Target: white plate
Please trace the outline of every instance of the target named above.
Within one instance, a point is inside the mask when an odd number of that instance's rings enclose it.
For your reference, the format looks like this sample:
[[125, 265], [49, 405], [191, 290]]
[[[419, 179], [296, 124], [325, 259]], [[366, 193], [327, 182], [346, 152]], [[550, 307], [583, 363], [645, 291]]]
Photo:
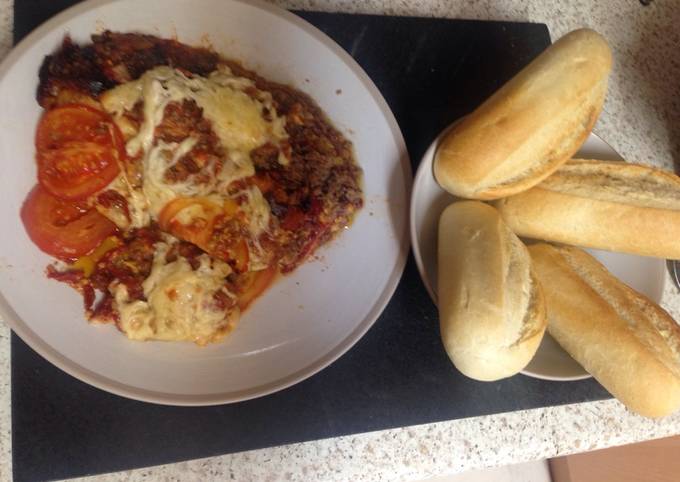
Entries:
[[[86, 1], [56, 16], [27, 37], [0, 66], [0, 233], [0, 314], [23, 340], [52, 363], [83, 381], [122, 396], [164, 404], [205, 405], [239, 401], [274, 392], [307, 378], [341, 356], [369, 329], [391, 297], [401, 275], [408, 250], [407, 213], [411, 174], [406, 148], [397, 123], [377, 88], [351, 57], [323, 33], [291, 13], [262, 2], [161, 0]], [[275, 284], [243, 317], [235, 331], [222, 343], [202, 348], [186, 343], [130, 342], [111, 325], [88, 326], [83, 315], [81, 297], [65, 285], [45, 278], [43, 271], [51, 259], [37, 250], [26, 235], [18, 216], [21, 203], [36, 180], [33, 137], [40, 110], [34, 98], [42, 58], [57, 48], [66, 32], [81, 43], [103, 28], [121, 31], [136, 31], [176, 38], [189, 44], [200, 44], [207, 38], [218, 53], [237, 59], [270, 79], [296, 86], [310, 94], [336, 124], [354, 143], [357, 159], [364, 171], [365, 206], [350, 229], [318, 252], [320, 260], [309, 262]]]
[[[446, 130], [431, 145], [423, 156], [415, 178], [411, 200], [410, 219], [411, 239], [415, 258], [422, 280], [436, 305], [437, 254], [437, 241], [438, 223], [442, 210], [456, 199], [440, 187], [435, 180], [432, 169], [433, 158], [439, 142]], [[588, 251], [601, 261], [613, 274], [627, 284], [656, 302], [661, 299], [665, 277], [665, 262], [660, 259], [589, 249]], [[591, 376], [563, 350], [547, 332], [537, 352], [522, 373], [538, 378], [552, 380], [580, 380]], [[620, 156], [607, 144], [596, 135], [591, 134], [575, 157], [608, 160], [623, 160]]]

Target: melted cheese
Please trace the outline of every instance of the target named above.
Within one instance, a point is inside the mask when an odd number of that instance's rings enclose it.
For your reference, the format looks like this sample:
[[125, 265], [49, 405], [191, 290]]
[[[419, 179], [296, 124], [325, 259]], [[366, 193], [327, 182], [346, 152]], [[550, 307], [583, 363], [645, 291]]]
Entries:
[[212, 212], [207, 212], [203, 204], [199, 203], [193, 203], [182, 209], [176, 214], [173, 220], [183, 225], [188, 226], [192, 224], [196, 219], [203, 219], [208, 220], [211, 216]]
[[[287, 142], [285, 119], [277, 116], [270, 93], [258, 90], [251, 80], [233, 75], [228, 68], [221, 68], [207, 77], [189, 77], [169, 67], [158, 67], [147, 72], [139, 79], [119, 86], [103, 94], [100, 101], [124, 128], [128, 155], [139, 160], [142, 178], [142, 187], [135, 187], [123, 173], [108, 186], [127, 198], [131, 221], [116, 219], [121, 228], [140, 228], [157, 219], [164, 207], [177, 198], [199, 198], [206, 199], [223, 208], [227, 216], [235, 216], [238, 209], [245, 218], [250, 235], [249, 270], [259, 270], [268, 267], [268, 258], [257, 239], [269, 228], [270, 208], [259, 189], [255, 185], [233, 195], [239, 198], [238, 204], [227, 197], [228, 187], [232, 182], [254, 175], [255, 171], [250, 155], [252, 150], [266, 143], [282, 146]], [[131, 300], [125, 284], [117, 283], [110, 287], [119, 317], [119, 328], [130, 338], [136, 340], [192, 341], [203, 344], [216, 340], [227, 333], [239, 315], [238, 307], [226, 312], [215, 305], [214, 296], [220, 290], [233, 299], [233, 294], [225, 291], [224, 278], [232, 272], [229, 265], [204, 255], [199, 258], [200, 266], [195, 271], [183, 257], [167, 264], [165, 256], [174, 239], [169, 236], [165, 243], [157, 243], [153, 266], [150, 274], [143, 284], [145, 300]], [[179, 142], [165, 142], [155, 138], [155, 132], [169, 103], [192, 99], [202, 110], [204, 117], [209, 120], [225, 154], [220, 163], [202, 166], [200, 183], [193, 174], [180, 182], [166, 182], [166, 173], [184, 156], [192, 151], [198, 140], [190, 136]], [[196, 219], [209, 216], [202, 203], [191, 203], [174, 216], [180, 224], [189, 225]], [[131, 124], [123, 115], [132, 110], [139, 102], [143, 103], [143, 119], [138, 129], [130, 129]], [[287, 163], [281, 153], [278, 162]]]
[[267, 230], [270, 222], [270, 207], [268, 203], [257, 186], [251, 186], [248, 188], [237, 192], [233, 197], [245, 196], [246, 202], [240, 208], [245, 214], [249, 222], [249, 231], [254, 237], [258, 237]]
[[[102, 95], [101, 102], [107, 111], [117, 116], [131, 110], [137, 102], [144, 101], [144, 118], [138, 133], [128, 141], [126, 148], [129, 155], [134, 156], [141, 152], [148, 154], [154, 144], [154, 130], [161, 123], [167, 103], [193, 99], [202, 110], [204, 117], [212, 122], [213, 128], [227, 154], [222, 171], [217, 175], [224, 186], [234, 181], [255, 174], [249, 154], [251, 150], [268, 142], [279, 144], [288, 138], [285, 129], [285, 118], [277, 116], [270, 93], [258, 90], [250, 79], [234, 76], [227, 67], [221, 67], [206, 78], [198, 76], [189, 78], [180, 72], [167, 66], [160, 66], [146, 72], [140, 79], [115, 87]], [[265, 110], [269, 113], [270, 121], [265, 119]], [[245, 92], [246, 88], [255, 98]]]
[[157, 243], [152, 270], [149, 276], [142, 285], [147, 301], [137, 300], [131, 301], [125, 284], [118, 284], [112, 287], [115, 301], [115, 307], [119, 313], [119, 326], [128, 338], [135, 340], [193, 341], [201, 345], [215, 341], [228, 332], [238, 316], [238, 309], [226, 312], [215, 305], [213, 296], [220, 290], [225, 291], [224, 280], [232, 271], [226, 263], [211, 259], [206, 255], [199, 256], [200, 266], [194, 271], [187, 260], [181, 257], [169, 264], [165, 260], [169, 247], [169, 243]]
[[[249, 247], [249, 270], [256, 271], [266, 269], [269, 265], [271, 256], [268, 255], [259, 243], [258, 238], [269, 229], [271, 210], [269, 205], [258, 187], [254, 185], [237, 192], [231, 196], [235, 199], [246, 199], [238, 208], [244, 215], [248, 222], [247, 226], [251, 235], [250, 238], [251, 244]], [[190, 216], [189, 212], [186, 216]]]
[[100, 205], [96, 205], [97, 210], [113, 222], [120, 228], [124, 230], [133, 227], [138, 228], [146, 226], [150, 223], [150, 218], [148, 206], [148, 202], [142, 191], [134, 189], [124, 173], [122, 171], [106, 188], [116, 191], [127, 200], [130, 219], [129, 221], [119, 210], [107, 209]]
[[[132, 218], [131, 227], [142, 227], [157, 218], [164, 205], [178, 197], [206, 196], [212, 193], [224, 192], [233, 181], [252, 176], [255, 172], [250, 156], [250, 151], [266, 143], [281, 145], [288, 138], [285, 128], [285, 119], [276, 115], [271, 94], [257, 89], [252, 80], [236, 76], [226, 67], [221, 67], [207, 77], [195, 76], [190, 78], [170, 67], [160, 66], [146, 72], [140, 79], [123, 84], [104, 93], [100, 99], [105, 109], [114, 115], [119, 123], [125, 123], [123, 114], [133, 109], [138, 102], [143, 102], [143, 120], [136, 134], [131, 134], [126, 145], [128, 155], [142, 157], [143, 187], [141, 191], [120, 184], [111, 186], [128, 199]], [[201, 174], [210, 173], [211, 182], [196, 183], [192, 175], [183, 182], [167, 183], [164, 178], [166, 171], [194, 147], [196, 140], [189, 137], [178, 143], [167, 143], [154, 139], [155, 129], [162, 121], [166, 106], [171, 102], [179, 102], [192, 99], [202, 110], [204, 117], [210, 121], [226, 153], [219, 172], [213, 164], [203, 167]], [[269, 220], [269, 207], [258, 191], [248, 196], [249, 203], [242, 208], [250, 215], [252, 235], [257, 236], [267, 227]], [[280, 154], [280, 162], [286, 163], [287, 159]]]
[[157, 219], [160, 212], [167, 203], [178, 197], [188, 197], [207, 194], [213, 186], [204, 186], [190, 182], [191, 177], [186, 182], [174, 183], [165, 182], [164, 177], [166, 170], [174, 165], [178, 160], [192, 149], [195, 144], [195, 139], [189, 137], [178, 143], [167, 143], [160, 141], [149, 150], [144, 166], [144, 174], [143, 191], [152, 218]]

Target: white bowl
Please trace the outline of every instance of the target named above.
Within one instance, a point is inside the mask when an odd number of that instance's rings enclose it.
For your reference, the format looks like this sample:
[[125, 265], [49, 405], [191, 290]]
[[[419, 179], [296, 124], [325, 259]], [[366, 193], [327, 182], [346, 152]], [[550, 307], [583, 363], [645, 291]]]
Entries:
[[[440, 140], [447, 131], [444, 131], [430, 146], [422, 158], [414, 181], [410, 211], [410, 224], [411, 238], [415, 259], [422, 279], [433, 301], [437, 303], [436, 291], [437, 269], [437, 235], [439, 218], [442, 212], [455, 198], [441, 188], [435, 180], [433, 173], [433, 159]], [[665, 262], [660, 259], [589, 249], [588, 251], [598, 259], [616, 276], [627, 284], [656, 302], [661, 300], [665, 278]], [[536, 378], [565, 381], [589, 378], [589, 374], [558, 345], [550, 335], [546, 333], [536, 355], [522, 373]], [[622, 160], [621, 156], [595, 134], [591, 134], [575, 157], [608, 160]]]
[[[160, 0], [85, 1], [51, 19], [23, 40], [0, 67], [0, 107], [2, 114], [0, 133], [0, 314], [20, 337], [45, 358], [72, 375], [99, 388], [131, 398], [165, 404], [206, 405], [240, 401], [280, 390], [316, 373], [342, 355], [368, 330], [389, 300], [402, 273], [408, 248], [407, 206], [411, 175], [406, 148], [396, 121], [375, 85], [349, 55], [320, 31], [289, 12], [261, 2]], [[130, 342], [111, 325], [88, 326], [84, 318], [81, 297], [66, 285], [47, 279], [42, 272], [51, 259], [39, 251], [28, 238], [18, 217], [21, 203], [36, 180], [33, 137], [40, 110], [34, 99], [42, 57], [56, 49], [67, 32], [80, 43], [104, 28], [121, 31], [136, 31], [171, 37], [190, 44], [200, 44], [207, 39], [217, 52], [239, 60], [268, 78], [298, 87], [310, 94], [354, 144], [358, 161], [364, 171], [365, 208], [359, 213], [352, 227], [318, 252], [320, 256], [274, 284], [242, 318], [237, 328], [223, 343], [201, 348], [189, 343]]]

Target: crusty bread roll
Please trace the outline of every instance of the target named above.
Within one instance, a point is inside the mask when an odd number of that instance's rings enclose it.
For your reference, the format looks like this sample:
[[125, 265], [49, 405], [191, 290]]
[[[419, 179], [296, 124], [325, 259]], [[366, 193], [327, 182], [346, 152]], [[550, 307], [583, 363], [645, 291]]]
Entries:
[[680, 328], [664, 310], [614, 277], [594, 258], [580, 249], [572, 247], [556, 247], [541, 243], [529, 247], [535, 271], [545, 293], [548, 316], [548, 331], [565, 350], [601, 383], [610, 392], [630, 409], [644, 416], [655, 417], [665, 416], [680, 408]]
[[462, 201], [450, 205], [441, 215], [439, 226], [438, 251], [438, 300], [441, 336], [446, 350], [454, 365], [465, 375], [478, 380], [491, 381], [514, 375], [528, 364], [540, 344], [547, 323], [542, 292], [532, 273], [530, 257], [526, 247], [507, 227], [493, 207], [477, 201]]
[[434, 162], [434, 174], [441, 187], [459, 197], [487, 200], [508, 196], [527, 189], [541, 181], [572, 156], [580, 147], [589, 134], [602, 108], [612, 63], [611, 52], [605, 40], [597, 33], [588, 29], [580, 29], [567, 34], [552, 45], [448, 133], [437, 150]]
[[644, 166], [614, 161], [571, 160], [539, 185], [527, 191], [494, 203], [506, 222], [517, 235], [581, 246], [665, 258], [680, 259], [680, 178], [672, 173]]

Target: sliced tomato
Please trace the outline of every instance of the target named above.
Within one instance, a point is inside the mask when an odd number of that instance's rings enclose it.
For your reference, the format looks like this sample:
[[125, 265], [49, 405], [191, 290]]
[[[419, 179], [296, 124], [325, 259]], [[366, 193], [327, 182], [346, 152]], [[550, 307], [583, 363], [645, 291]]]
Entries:
[[[97, 143], [105, 143], [110, 141], [112, 133], [109, 124], [116, 126], [109, 115], [103, 111], [84, 104], [71, 103], [60, 106], [45, 112], [41, 118], [36, 133], [35, 143], [38, 150], [55, 149], [74, 141], [89, 141]], [[114, 135], [120, 135], [119, 131], [113, 130]], [[122, 142], [122, 135], [116, 141]]]
[[73, 259], [91, 252], [107, 237], [116, 232], [117, 228], [113, 223], [93, 209], [84, 210], [83, 206], [60, 199], [50, 194], [41, 185], [36, 185], [27, 196], [20, 213], [22, 221], [31, 240], [43, 251], [53, 256], [63, 259]]
[[205, 250], [212, 234], [215, 218], [224, 211], [220, 206], [208, 199], [196, 197], [197, 198], [176, 198], [163, 207], [159, 215], [159, 226], [164, 230], [183, 240], [193, 243]]
[[36, 144], [39, 182], [48, 192], [62, 199], [74, 200], [83, 199], [105, 187], [115, 178], [125, 157], [125, 149], [122, 135], [110, 116], [104, 112], [82, 104], [69, 104], [47, 111], [42, 117], [36, 133]]
[[271, 266], [263, 270], [251, 273], [247, 275], [251, 277], [249, 281], [238, 298], [238, 302], [239, 308], [243, 311], [259, 296], [270, 286], [278, 272], [276, 266]]
[[215, 224], [217, 219], [231, 219], [238, 214], [238, 205], [230, 199], [225, 200], [222, 207], [209, 199], [196, 197], [194, 198], [177, 198], [167, 204], [161, 211], [159, 215], [159, 225], [161, 229], [183, 240], [194, 244], [209, 253], [231, 264], [236, 271], [243, 272], [247, 270], [249, 261], [249, 249], [246, 240], [242, 238], [238, 238], [227, 246], [220, 246], [217, 251], [213, 251], [214, 243], [210, 243], [215, 235]]
[[228, 248], [226, 254], [227, 261], [231, 261], [232, 267], [238, 272], [244, 272], [248, 269], [249, 257], [249, 252], [248, 245], [245, 239], [240, 239]]
[[53, 194], [64, 199], [74, 200], [83, 199], [107, 186], [118, 175], [119, 169], [117, 161], [111, 158], [109, 148], [93, 143], [76, 143], [58, 150], [46, 151], [38, 155], [38, 178], [43, 187]]

